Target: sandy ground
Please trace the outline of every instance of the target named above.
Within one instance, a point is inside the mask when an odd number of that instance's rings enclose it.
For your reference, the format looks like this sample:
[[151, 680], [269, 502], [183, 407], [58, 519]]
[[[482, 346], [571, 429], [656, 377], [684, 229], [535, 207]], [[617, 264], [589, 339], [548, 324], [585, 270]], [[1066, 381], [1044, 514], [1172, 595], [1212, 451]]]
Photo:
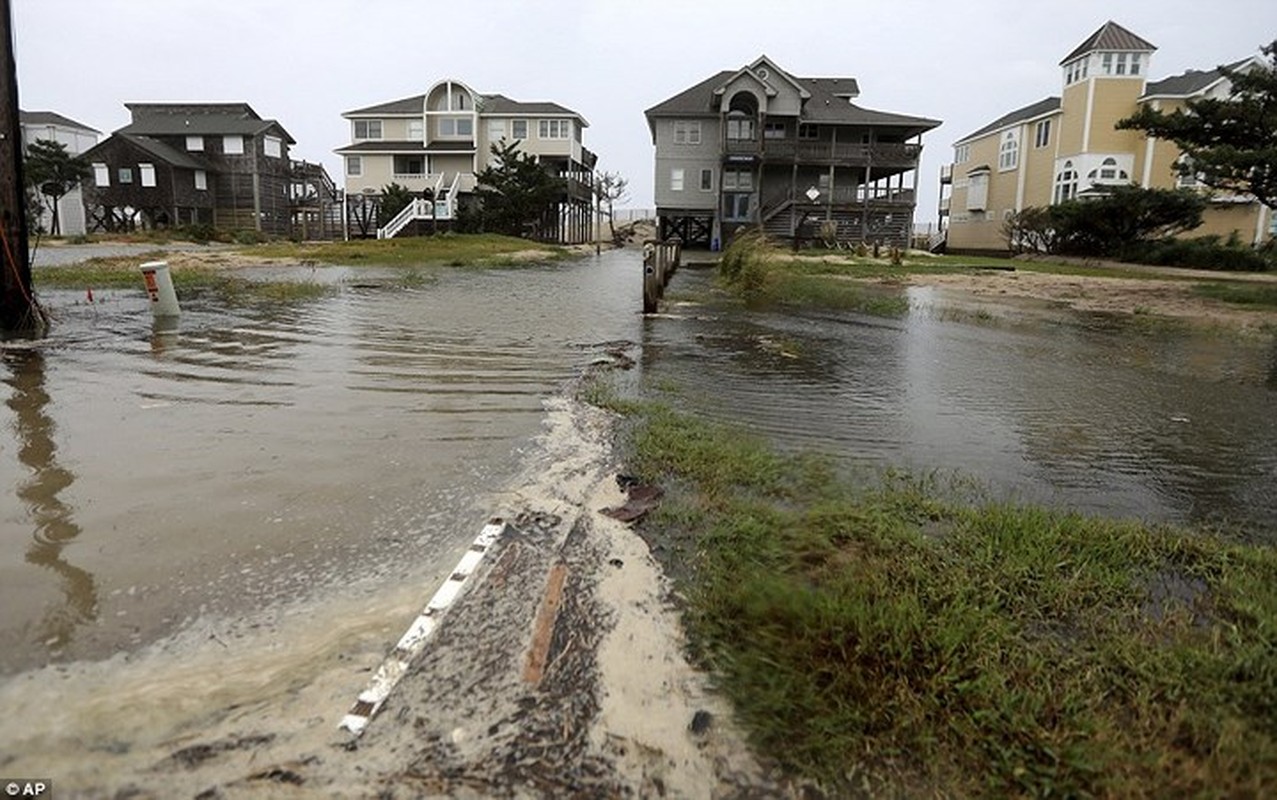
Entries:
[[[904, 285], [937, 287], [967, 300], [974, 299], [990, 306], [1002, 297], [1038, 301], [1050, 309], [1164, 317], [1194, 325], [1237, 331], [1248, 334], [1271, 334], [1277, 331], [1277, 309], [1248, 308], [1196, 295], [1192, 288], [1199, 282], [1232, 282], [1277, 285], [1277, 274], [1239, 274], [1208, 271], [1112, 264], [1113, 268], [1125, 271], [1147, 273], [1147, 278], [1058, 275], [1027, 270], [973, 270], [961, 273], [907, 275]], [[892, 279], [873, 282], [898, 285], [900, 281]]]

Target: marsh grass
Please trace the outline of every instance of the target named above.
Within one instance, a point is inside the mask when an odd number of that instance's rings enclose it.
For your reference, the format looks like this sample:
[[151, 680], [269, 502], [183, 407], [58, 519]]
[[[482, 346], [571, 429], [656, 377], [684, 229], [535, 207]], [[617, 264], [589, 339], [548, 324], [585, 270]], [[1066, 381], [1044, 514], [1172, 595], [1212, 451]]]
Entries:
[[855, 783], [886, 794], [943, 792], [963, 796], [1260, 796], [1277, 784], [1277, 560], [1273, 546], [1243, 545], [1207, 534], [1075, 515], [1036, 507], [972, 500], [935, 482], [890, 473], [866, 485], [850, 485], [819, 458], [778, 455], [747, 435], [684, 416], [662, 405], [622, 403], [602, 389], [596, 397], [629, 415], [631, 470], [670, 491], [665, 504], [642, 528], [687, 601], [685, 616], [692, 652], [716, 677], [761, 751], [793, 773], [819, 780], [837, 794]]
[[[518, 266], [562, 259], [570, 255], [568, 249], [529, 240], [492, 234], [440, 234], [433, 236], [304, 243], [277, 242], [244, 248], [242, 252], [268, 258], [292, 258], [337, 265], [420, 266], [433, 264], [455, 266]], [[515, 253], [538, 253], [536, 258], [513, 257]]]
[[1223, 282], [1198, 284], [1193, 288], [1197, 295], [1245, 307], [1260, 309], [1277, 309], [1277, 283], [1260, 283]]
[[[263, 281], [253, 280], [233, 272], [204, 267], [188, 267], [169, 270], [180, 302], [202, 293], [212, 293], [231, 303], [264, 302], [295, 302], [313, 299], [331, 294], [337, 288], [307, 280], [286, 281], [282, 280]], [[148, 260], [163, 260], [164, 253], [157, 251], [136, 256], [95, 258], [73, 265], [41, 268], [32, 272], [36, 288], [90, 289], [135, 289], [141, 292], [145, 291], [139, 265]]]

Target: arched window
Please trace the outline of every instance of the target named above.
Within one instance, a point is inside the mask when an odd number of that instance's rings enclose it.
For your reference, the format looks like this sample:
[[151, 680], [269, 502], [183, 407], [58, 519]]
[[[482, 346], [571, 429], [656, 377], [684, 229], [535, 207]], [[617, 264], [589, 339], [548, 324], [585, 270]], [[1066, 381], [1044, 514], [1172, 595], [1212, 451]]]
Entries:
[[1053, 201], [1055, 204], [1067, 201], [1075, 197], [1077, 193], [1078, 175], [1071, 160], [1064, 162], [1060, 172], [1056, 174]]
[[753, 141], [756, 137], [756, 124], [758, 112], [758, 100], [752, 93], [743, 91], [734, 95], [730, 101], [726, 128], [728, 140], [743, 141]]
[[1004, 134], [1000, 148], [999, 163], [999, 168], [1003, 170], [1015, 169], [1018, 165], [1018, 149], [1019, 145], [1018, 138], [1013, 131], [1009, 131]]

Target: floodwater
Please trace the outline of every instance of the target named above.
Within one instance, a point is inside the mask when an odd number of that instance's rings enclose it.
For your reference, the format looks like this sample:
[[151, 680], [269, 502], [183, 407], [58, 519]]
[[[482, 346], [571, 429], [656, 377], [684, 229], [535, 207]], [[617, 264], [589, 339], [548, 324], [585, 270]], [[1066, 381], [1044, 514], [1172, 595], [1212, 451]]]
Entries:
[[[1025, 301], [981, 301], [928, 287], [906, 289], [911, 311], [901, 319], [821, 312], [725, 312], [711, 305], [677, 304], [667, 318], [647, 321], [642, 363], [695, 412], [763, 434], [782, 447], [816, 450], [852, 468], [900, 467], [917, 474], [973, 478], [995, 497], [1045, 503], [1082, 512], [1163, 522], [1239, 525], [1262, 540], [1277, 540], [1277, 340], [1205, 333], [1128, 318], [1053, 310]], [[695, 295], [711, 282], [710, 273], [682, 272], [679, 287]]]
[[294, 278], [344, 283], [337, 294], [303, 303], [229, 306], [211, 296], [186, 300], [177, 330], [154, 330], [143, 291], [98, 291], [91, 306], [80, 291], [42, 294], [56, 321], [48, 340], [4, 345], [0, 386], [0, 675], [54, 661], [103, 657], [137, 648], [206, 616], [235, 617], [323, 592], [371, 593], [410, 579], [423, 599], [431, 591], [419, 577], [449, 568], [492, 512], [488, 500], [517, 472], [545, 417], [544, 403], [612, 340], [635, 339], [642, 320], [629, 288], [637, 281], [628, 255], [616, 254], [569, 264], [505, 270], [443, 270], [405, 284], [401, 274], [339, 269], [295, 271]]
[[[1110, 319], [1058, 313], [1021, 323], [995, 314], [951, 314], [955, 299], [931, 290], [910, 290], [911, 312], [897, 320], [842, 313], [769, 313], [675, 304], [666, 315], [642, 318], [638, 254], [619, 252], [563, 264], [514, 269], [429, 271], [425, 281], [404, 283], [392, 271], [298, 270], [302, 278], [342, 283], [336, 294], [298, 303], [230, 305], [211, 296], [188, 299], [177, 330], [154, 330], [142, 290], [97, 292], [93, 305], [71, 291], [43, 295], [57, 319], [50, 339], [4, 345], [0, 377], [0, 674], [133, 652], [208, 618], [247, 619], [304, 599], [408, 591], [405, 609], [432, 592], [427, 576], [446, 573], [492, 511], [493, 498], [535, 458], [547, 401], [616, 341], [635, 341], [643, 350], [633, 383], [646, 393], [675, 395], [686, 409], [752, 429], [787, 447], [815, 448], [848, 465], [961, 472], [1002, 493], [1090, 512], [1175, 522], [1235, 521], [1277, 538], [1277, 350], [1273, 342], [1121, 326]], [[685, 269], [674, 278], [676, 290], [704, 289], [711, 275]]]

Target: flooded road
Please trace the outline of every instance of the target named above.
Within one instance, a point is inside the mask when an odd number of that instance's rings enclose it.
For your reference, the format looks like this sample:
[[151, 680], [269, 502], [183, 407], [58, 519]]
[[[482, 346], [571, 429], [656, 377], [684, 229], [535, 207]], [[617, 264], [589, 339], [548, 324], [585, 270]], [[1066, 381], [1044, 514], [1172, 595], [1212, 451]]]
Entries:
[[0, 424], [0, 528], [0, 672], [12, 672], [56, 659], [95, 658], [136, 647], [206, 614], [231, 616], [310, 594], [407, 578], [463, 549], [486, 514], [485, 498], [509, 479], [543, 420], [545, 399], [598, 354], [601, 341], [635, 338], [641, 320], [626, 288], [634, 282], [628, 255], [561, 266], [466, 272], [452, 269], [410, 284], [369, 271], [320, 270], [315, 279], [348, 281], [336, 295], [292, 305], [266, 304], [231, 307], [209, 297], [186, 301], [179, 331], [155, 332], [141, 291], [98, 292], [95, 305], [82, 304], [79, 291], [43, 294], [56, 319], [50, 339], [4, 347], [2, 372], [4, 421]]

